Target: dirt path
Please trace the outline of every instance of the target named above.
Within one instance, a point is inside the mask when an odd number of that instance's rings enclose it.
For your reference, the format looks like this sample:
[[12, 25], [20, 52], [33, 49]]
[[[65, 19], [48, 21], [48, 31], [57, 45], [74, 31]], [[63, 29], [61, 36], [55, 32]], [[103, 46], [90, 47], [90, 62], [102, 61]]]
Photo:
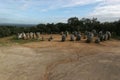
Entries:
[[118, 41], [109, 41], [107, 42], [101, 43], [100, 45], [96, 44], [90, 44], [75, 42], [67, 42], [63, 43], [57, 42], [41, 42], [29, 43], [19, 46], [20, 45], [16, 46], [16, 45], [5, 47], [7, 46], [1, 47], [0, 48], [0, 80], [81, 80], [79, 79], [86, 80], [119, 80], [120, 78], [120, 42]]
[[57, 51], [59, 52], [56, 53], [55, 49], [49, 48], [51, 49], [34, 49], [18, 46], [14, 47], [4, 47], [0, 48], [0, 66], [1, 64], [0, 69], [0, 80], [43, 80], [43, 79], [45, 72], [46, 66], [51, 63], [58, 60], [65, 58], [70, 55], [66, 55], [64, 52], [60, 51], [61, 52], [60, 54], [58, 49]]
[[101, 54], [100, 52], [100, 54], [84, 57], [80, 59], [78, 60], [80, 61], [76, 61], [70, 62], [70, 61], [66, 63], [59, 63], [58, 65], [54, 66], [54, 69], [51, 69], [49, 72], [48, 77], [47, 75], [47, 80], [119, 80], [120, 78], [120, 54], [107, 53], [103, 53]]

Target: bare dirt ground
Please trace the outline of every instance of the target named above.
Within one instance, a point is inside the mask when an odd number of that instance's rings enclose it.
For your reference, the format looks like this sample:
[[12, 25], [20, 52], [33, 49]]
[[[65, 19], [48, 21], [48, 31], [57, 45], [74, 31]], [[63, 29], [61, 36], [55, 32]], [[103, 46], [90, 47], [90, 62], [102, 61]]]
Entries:
[[[67, 40], [66, 42], [60, 42], [60, 36], [56, 35], [54, 35], [54, 40], [50, 42], [47, 41], [33, 42], [22, 44], [14, 44], [7, 46], [0, 46], [0, 80], [120, 80], [120, 41], [114, 40], [106, 41], [99, 44], [92, 43], [88, 44], [83, 41], [85, 40], [79, 41], [71, 42]], [[48, 35], [44, 36], [47, 37], [48, 37]]]

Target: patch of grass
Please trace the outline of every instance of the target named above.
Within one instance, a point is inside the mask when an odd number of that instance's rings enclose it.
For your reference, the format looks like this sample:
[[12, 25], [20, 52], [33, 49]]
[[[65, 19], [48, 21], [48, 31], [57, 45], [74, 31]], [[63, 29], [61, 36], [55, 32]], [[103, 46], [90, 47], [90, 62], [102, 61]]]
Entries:
[[0, 38], [0, 46], [5, 46], [10, 45], [11, 42], [8, 40], [12, 37], [3, 37], [5, 38]]
[[21, 39], [17, 39], [16, 36], [12, 36], [8, 37], [0, 38], [0, 46], [6, 46], [16, 44], [23, 44], [33, 42], [39, 42], [41, 40], [33, 39], [25, 40]]
[[11, 42], [14, 43], [22, 44], [32, 42], [39, 42], [41, 40], [33, 39], [24, 40], [22, 39], [17, 39], [14, 35], [13, 38], [10, 39]]

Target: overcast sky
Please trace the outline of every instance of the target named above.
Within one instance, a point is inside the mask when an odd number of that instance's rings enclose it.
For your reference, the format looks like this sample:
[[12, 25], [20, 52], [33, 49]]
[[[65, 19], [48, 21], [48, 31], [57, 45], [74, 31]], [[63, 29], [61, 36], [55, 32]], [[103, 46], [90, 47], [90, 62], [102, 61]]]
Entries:
[[0, 23], [16, 23], [31, 24], [46, 23], [50, 23], [55, 22], [53, 23], [60, 22], [66, 22], [68, 18], [73, 17], [84, 18], [82, 17], [90, 18], [94, 17], [99, 18], [97, 19], [103, 22], [104, 21], [112, 21], [120, 19], [120, 0], [0, 0]]

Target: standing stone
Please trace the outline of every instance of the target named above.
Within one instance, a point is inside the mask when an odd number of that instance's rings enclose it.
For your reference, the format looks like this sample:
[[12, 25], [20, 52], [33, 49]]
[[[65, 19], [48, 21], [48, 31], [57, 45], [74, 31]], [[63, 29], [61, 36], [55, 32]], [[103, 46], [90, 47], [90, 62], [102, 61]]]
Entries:
[[104, 34], [104, 41], [108, 40], [108, 34]]
[[98, 35], [98, 36], [100, 39], [100, 41], [103, 41], [104, 37], [103, 32], [101, 30]]
[[81, 39], [81, 34], [79, 32], [76, 37], [76, 41], [80, 41]]
[[18, 39], [22, 39], [22, 33], [18, 33]]
[[76, 38], [77, 34], [77, 31], [74, 31], [74, 35]]
[[36, 32], [36, 36], [39, 41], [40, 39], [40, 32]]
[[83, 38], [84, 39], [86, 39], [88, 34], [88, 31], [85, 31]]
[[30, 32], [30, 39], [33, 39], [33, 32]]
[[26, 38], [27, 40], [26, 35], [23, 31], [22, 36], [22, 37], [25, 41]]
[[64, 42], [66, 39], [65, 33], [64, 35], [63, 33], [61, 41]]
[[102, 38], [102, 40], [105, 41], [105, 35], [103, 33]]
[[102, 35], [104, 33], [101, 31], [100, 30], [99, 35]]
[[33, 35], [33, 39], [37, 39], [36, 33], [34, 31]]
[[97, 33], [95, 29], [93, 29], [92, 32], [94, 35], [95, 36], [97, 36]]
[[67, 37], [69, 33], [67, 32], [69, 31], [65, 31], [65, 36]]
[[[74, 41], [74, 35], [72, 33], [70, 36], [70, 41]], [[76, 36], [77, 36], [77, 35], [76, 34]]]
[[29, 33], [26, 33], [26, 38], [29, 39], [30, 39]]
[[87, 36], [87, 40], [86, 41], [87, 43], [91, 43], [93, 39], [93, 37], [94, 37], [92, 32], [89, 32]]
[[106, 31], [106, 34], [108, 34], [108, 39], [109, 41], [111, 37], [111, 33], [108, 31]]
[[104, 35], [100, 35], [100, 41], [104, 41], [105, 37]]

